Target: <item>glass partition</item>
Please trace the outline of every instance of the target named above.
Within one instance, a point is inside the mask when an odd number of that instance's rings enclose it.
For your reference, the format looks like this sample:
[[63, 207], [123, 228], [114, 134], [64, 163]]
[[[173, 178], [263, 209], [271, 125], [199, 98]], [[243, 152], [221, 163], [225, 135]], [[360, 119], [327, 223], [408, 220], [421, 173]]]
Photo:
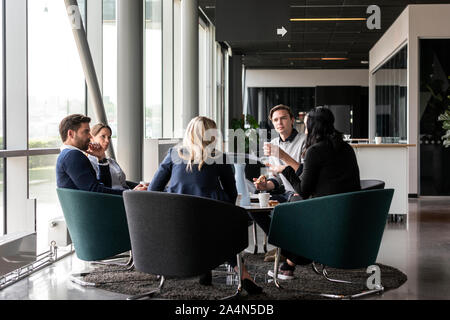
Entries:
[[424, 195], [437, 196], [450, 195], [450, 148], [443, 146], [443, 137], [446, 133], [446, 129], [443, 128], [443, 122], [438, 120], [439, 116], [447, 110], [450, 110], [450, 62], [448, 57], [450, 56], [450, 39], [420, 39], [420, 46], [420, 143], [420, 194]]
[[384, 142], [406, 142], [407, 138], [407, 46], [405, 46], [379, 68], [374, 74], [375, 88], [376, 133], [376, 136], [384, 137]]

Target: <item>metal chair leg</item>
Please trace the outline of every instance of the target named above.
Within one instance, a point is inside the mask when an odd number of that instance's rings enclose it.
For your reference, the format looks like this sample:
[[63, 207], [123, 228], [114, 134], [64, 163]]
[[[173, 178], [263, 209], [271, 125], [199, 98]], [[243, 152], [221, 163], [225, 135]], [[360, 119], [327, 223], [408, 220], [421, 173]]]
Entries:
[[[312, 266], [313, 270], [316, 274], [322, 275], [322, 272], [321, 272], [317, 269], [316, 262], [312, 262]], [[323, 264], [322, 266], [322, 271], [323, 269]]]
[[275, 284], [277, 288], [281, 289], [281, 286], [278, 281], [278, 276], [279, 262], [281, 254], [281, 248], [277, 248], [276, 251], [275, 256], [274, 269], [273, 273], [274, 275], [273, 279], [274, 283]]
[[90, 272], [81, 272], [79, 273], [74, 273], [69, 276], [70, 281], [82, 286], [95, 287], [99, 285], [98, 283], [90, 282], [89, 282], [82, 280], [82, 277], [86, 276], [90, 274]]
[[[320, 296], [321, 296], [334, 299], [350, 299], [357, 298], [368, 295], [373, 294], [380, 293], [384, 291], [384, 287], [380, 285], [374, 289], [363, 291], [359, 293], [351, 295], [328, 294], [326, 294], [321, 293]], [[350, 284], [353, 284], [354, 282], [343, 280], [330, 278], [326, 269], [324, 265], [323, 268], [322, 273], [325, 278], [326, 279], [331, 282]]]
[[150, 297], [155, 294], [161, 292], [162, 288], [164, 284], [165, 280], [164, 276], [161, 276], [159, 287], [155, 289], [145, 293], [132, 296], [127, 298], [127, 300], [138, 300], [146, 297]]
[[268, 239], [267, 234], [264, 234], [264, 238], [263, 247], [264, 253], [267, 253], [268, 252], [267, 247]]
[[352, 282], [344, 280], [334, 279], [328, 277], [328, 273], [325, 267], [324, 267], [322, 271], [323, 276], [329, 281], [333, 282], [342, 283], [352, 284]]
[[112, 266], [121, 266], [128, 267], [132, 265], [133, 263], [133, 258], [131, 250], [129, 253], [128, 260], [126, 263], [113, 262], [114, 261], [128, 256], [117, 256], [110, 258], [112, 259], [108, 259], [97, 261], [93, 261], [90, 263], [94, 264]]
[[241, 294], [242, 290], [242, 266], [241, 253], [238, 253], [236, 256], [237, 260], [238, 276], [238, 286], [236, 291], [234, 294], [221, 299], [219, 300], [228, 300], [233, 299], [237, 297]]
[[253, 221], [252, 230], [253, 228], [253, 234], [254, 246], [254, 250], [253, 254], [257, 254], [258, 252], [258, 248], [257, 231], [257, 226], [255, 221]]

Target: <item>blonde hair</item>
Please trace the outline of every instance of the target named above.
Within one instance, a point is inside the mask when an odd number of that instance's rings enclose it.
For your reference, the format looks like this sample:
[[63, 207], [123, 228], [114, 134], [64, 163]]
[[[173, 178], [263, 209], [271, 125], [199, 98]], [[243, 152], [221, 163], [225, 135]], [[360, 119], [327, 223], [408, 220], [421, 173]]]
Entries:
[[192, 171], [193, 164], [198, 164], [198, 170], [200, 171], [207, 159], [214, 156], [216, 143], [215, 135], [206, 140], [205, 134], [208, 130], [217, 129], [216, 123], [211, 119], [201, 116], [199, 116], [192, 119], [189, 123], [184, 136], [182, 145], [178, 149], [178, 155], [187, 162], [186, 171]]

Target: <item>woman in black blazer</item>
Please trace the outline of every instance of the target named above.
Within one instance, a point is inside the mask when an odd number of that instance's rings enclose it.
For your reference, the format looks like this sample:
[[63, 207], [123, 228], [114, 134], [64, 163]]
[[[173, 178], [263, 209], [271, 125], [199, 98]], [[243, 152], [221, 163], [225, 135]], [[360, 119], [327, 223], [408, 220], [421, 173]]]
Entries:
[[[352, 147], [342, 139], [342, 134], [334, 128], [334, 115], [329, 109], [322, 107], [316, 107], [308, 113], [305, 118], [306, 132], [307, 136], [306, 140], [305, 149], [302, 155], [303, 160], [300, 169], [296, 171], [289, 165], [271, 166], [271, 171], [277, 174], [282, 173], [289, 181], [302, 199], [356, 191], [360, 190], [360, 182], [359, 169], [354, 151]], [[296, 264], [306, 264], [312, 262], [302, 257], [296, 256], [283, 250], [283, 255], [288, 258], [286, 263], [281, 266], [279, 277], [282, 279], [292, 279], [294, 269]], [[277, 150], [271, 150], [272, 153], [276, 154]], [[302, 173], [298, 176], [296, 173]]]

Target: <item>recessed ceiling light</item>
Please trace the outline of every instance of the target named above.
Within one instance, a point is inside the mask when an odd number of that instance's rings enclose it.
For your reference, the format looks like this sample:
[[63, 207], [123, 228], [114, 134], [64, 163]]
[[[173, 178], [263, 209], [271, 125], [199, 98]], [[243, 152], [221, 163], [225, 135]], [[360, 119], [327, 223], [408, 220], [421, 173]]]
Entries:
[[330, 57], [324, 57], [326, 58], [321, 58], [321, 60], [331, 60], [335, 61], [344, 60], [348, 60], [348, 58], [340, 58], [332, 57], [328, 58]]

